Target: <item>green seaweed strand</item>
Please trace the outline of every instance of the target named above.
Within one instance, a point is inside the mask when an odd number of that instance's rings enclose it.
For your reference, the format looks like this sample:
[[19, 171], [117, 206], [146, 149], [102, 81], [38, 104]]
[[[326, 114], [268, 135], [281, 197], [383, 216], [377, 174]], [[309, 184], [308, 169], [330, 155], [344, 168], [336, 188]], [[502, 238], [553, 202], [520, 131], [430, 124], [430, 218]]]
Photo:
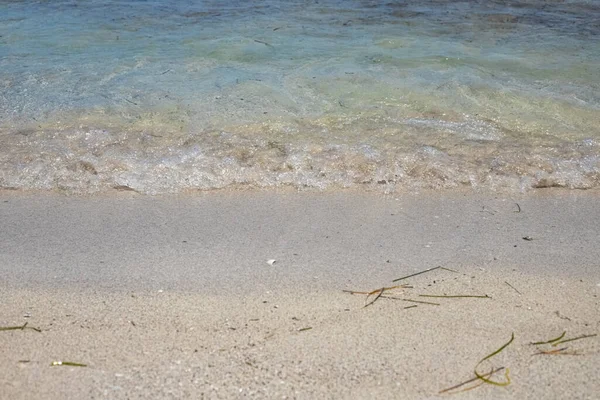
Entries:
[[41, 329], [27, 326], [29, 322], [25, 322], [23, 325], [17, 326], [4, 327], [0, 327], [0, 331], [4, 331], [21, 330], [29, 329], [33, 330], [37, 332], [42, 332]]
[[559, 344], [578, 340], [588, 338], [597, 336], [597, 334], [593, 334], [589, 335], [583, 335], [578, 337], [562, 340], [552, 344], [552, 346], [556, 346]]
[[475, 375], [481, 380], [486, 383], [498, 386], [507, 386], [511, 383], [509, 375], [509, 370], [507, 367], [505, 373], [506, 382], [498, 382], [488, 379], [483, 375], [479, 374], [477, 371], [478, 366], [483, 362], [487, 360], [496, 355], [502, 351], [513, 342], [514, 338], [514, 332], [513, 332], [510, 340], [498, 349], [492, 353], [480, 360], [476, 366], [474, 370]]
[[566, 335], [566, 331], [564, 331], [559, 337], [546, 341], [541, 341], [532, 343], [530, 344], [535, 345], [550, 344], [556, 342], [560, 340]]
[[64, 361], [55, 361], [50, 364], [52, 366], [63, 366], [82, 367], [87, 367], [87, 364], [78, 363], [74, 362]]

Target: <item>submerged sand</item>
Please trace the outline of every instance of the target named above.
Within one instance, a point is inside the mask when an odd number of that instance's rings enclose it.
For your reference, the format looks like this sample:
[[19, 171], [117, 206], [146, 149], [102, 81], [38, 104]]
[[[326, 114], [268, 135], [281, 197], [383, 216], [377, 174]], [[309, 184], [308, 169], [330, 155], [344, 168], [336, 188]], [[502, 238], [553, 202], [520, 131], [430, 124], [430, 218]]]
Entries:
[[[0, 331], [2, 398], [303, 398], [425, 398], [595, 399], [600, 391], [600, 337], [593, 336], [553, 346], [529, 344], [556, 338], [566, 331], [564, 339], [600, 334], [600, 216], [600, 193], [552, 190], [517, 196], [453, 193], [388, 196], [360, 193], [215, 192], [190, 196], [143, 197], [130, 194], [85, 198], [0, 193], [0, 327], [28, 326], [23, 330]], [[486, 384], [464, 393], [438, 394], [442, 390], [472, 378], [475, 365], [508, 341], [514, 333], [514, 342], [480, 366], [481, 373], [497, 367], [508, 367], [511, 385], [501, 387]], [[397, 282], [413, 286], [394, 292], [401, 300], [382, 298], [365, 308], [365, 296], [342, 290], [370, 291], [391, 284], [394, 279], [438, 266], [453, 270], [438, 269]], [[55, 361], [82, 363], [87, 367], [50, 366]], [[421, 295], [475, 295], [487, 297], [434, 298]], [[566, 348], [557, 354], [536, 353]], [[436, 302], [438, 306], [404, 300]], [[505, 382], [503, 372], [492, 379]]]

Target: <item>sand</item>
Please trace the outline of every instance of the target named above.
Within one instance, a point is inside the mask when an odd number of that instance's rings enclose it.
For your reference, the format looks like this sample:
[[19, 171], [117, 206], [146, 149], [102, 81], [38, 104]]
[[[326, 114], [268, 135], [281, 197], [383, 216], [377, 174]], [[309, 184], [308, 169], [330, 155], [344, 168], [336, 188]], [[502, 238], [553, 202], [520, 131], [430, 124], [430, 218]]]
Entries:
[[[395, 196], [349, 192], [311, 193], [236, 191], [160, 197], [122, 193], [112, 196], [78, 197], [0, 192], [0, 327], [24, 325], [41, 329], [0, 331], [0, 399], [153, 398], [326, 398], [597, 399], [600, 392], [600, 337], [596, 336], [552, 346], [532, 346], [531, 342], [553, 339], [566, 330], [565, 338], [600, 334], [600, 194], [596, 191], [566, 191], [554, 189], [519, 195], [442, 192]], [[459, 394], [438, 394], [442, 390], [472, 378], [477, 362], [504, 344], [514, 335], [514, 342], [479, 367], [483, 373], [493, 367], [508, 367], [511, 384], [503, 387], [486, 384]], [[437, 269], [399, 282], [413, 285], [396, 293], [399, 298], [439, 303], [434, 305], [382, 298], [365, 308], [365, 295], [352, 295], [342, 290], [368, 291], [391, 285], [395, 278], [439, 266], [453, 270]], [[488, 298], [429, 298], [420, 295], [482, 295]], [[50, 366], [55, 361], [82, 363], [87, 367]], [[565, 347], [564, 354], [535, 354]], [[501, 372], [492, 379], [505, 381]]]

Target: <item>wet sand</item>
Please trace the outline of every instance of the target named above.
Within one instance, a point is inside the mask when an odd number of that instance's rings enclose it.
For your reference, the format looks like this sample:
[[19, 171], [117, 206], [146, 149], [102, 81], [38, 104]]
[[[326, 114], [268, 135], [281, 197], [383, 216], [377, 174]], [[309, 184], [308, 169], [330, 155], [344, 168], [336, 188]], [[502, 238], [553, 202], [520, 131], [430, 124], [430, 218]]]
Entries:
[[[565, 339], [600, 333], [600, 251], [597, 245], [600, 228], [600, 192], [547, 190], [525, 195], [498, 195], [446, 192], [396, 196], [360, 193], [216, 192], [166, 197], [144, 197], [129, 193], [85, 198], [0, 192], [0, 327], [27, 325], [25, 330], [0, 331], [0, 386], [6, 398], [294, 398], [445, 398], [439, 391], [472, 378], [476, 363], [514, 337], [514, 341], [497, 355], [479, 366], [481, 373], [497, 367], [508, 367], [511, 384], [503, 388], [486, 384], [452, 398], [593, 398], [599, 393], [600, 337], [594, 336], [554, 346], [531, 346], [531, 342], [553, 339], [566, 331]], [[352, 295], [342, 290], [370, 291], [391, 284], [394, 279], [439, 266], [453, 270], [438, 269], [397, 282], [413, 285], [394, 294], [403, 300], [381, 298], [365, 309], [365, 295]], [[55, 361], [82, 363], [87, 367], [50, 366]], [[422, 295], [475, 295], [488, 297], [433, 298]], [[535, 354], [567, 347], [561, 354]], [[501, 372], [492, 379], [505, 381]]]

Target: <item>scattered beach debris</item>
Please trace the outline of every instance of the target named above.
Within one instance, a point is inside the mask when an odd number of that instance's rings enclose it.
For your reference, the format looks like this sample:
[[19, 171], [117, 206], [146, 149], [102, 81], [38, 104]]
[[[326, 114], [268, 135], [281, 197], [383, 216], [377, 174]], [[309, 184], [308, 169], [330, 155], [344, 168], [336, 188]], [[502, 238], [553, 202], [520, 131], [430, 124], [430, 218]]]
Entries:
[[517, 206], [517, 210], [513, 212], [518, 213], [522, 212], [521, 211], [521, 208], [519, 204], [517, 203], [514, 204]]
[[268, 259], [266, 263], [272, 266], [273, 265], [277, 262], [275, 259]]
[[[474, 389], [484, 384], [488, 384], [496, 386], [507, 386], [511, 384], [510, 371], [506, 366], [496, 367], [492, 364], [489, 365], [489, 370], [485, 371], [486, 367], [485, 363], [490, 363], [492, 358], [502, 352], [516, 339], [513, 331], [509, 340], [496, 350], [479, 360], [473, 370], [474, 377], [454, 386], [441, 390], [438, 394], [454, 394]], [[413, 285], [405, 284], [387, 287], [382, 287], [369, 291], [342, 290], [347, 293], [366, 296], [363, 308], [370, 306], [380, 299], [388, 299], [416, 303], [402, 308], [404, 309], [416, 308], [417, 304], [440, 305], [439, 303], [417, 300], [398, 295], [406, 289], [415, 289]], [[548, 340], [544, 340], [530, 343], [532, 345], [549, 347], [538, 347], [533, 355], [571, 355], [576, 356], [585, 354], [568, 346], [556, 347], [562, 344], [599, 336], [595, 333], [566, 338], [567, 331], [563, 331], [560, 335]], [[441, 299], [475, 298], [482, 299], [492, 299], [491, 295], [485, 294], [414, 294], [410, 297]], [[396, 282], [440, 269], [456, 273], [461, 272], [448, 268], [437, 266], [392, 280]], [[521, 296], [523, 293], [507, 281], [503, 282]], [[529, 241], [534, 239], [529, 236], [524, 236], [523, 239]], [[494, 375], [504, 370], [504, 377]], [[564, 319], [568, 319], [556, 311], [557, 315]]]
[[529, 236], [523, 236], [522, 239], [528, 241], [533, 241], [534, 239], [533, 237]]
[[54, 361], [49, 365], [52, 366], [63, 366], [82, 367], [87, 367], [87, 364], [78, 363], [74, 362], [66, 361]]
[[530, 343], [530, 345], [541, 346], [549, 345], [552, 347], [545, 349], [540, 349], [538, 346], [538, 352], [533, 354], [534, 355], [584, 355], [576, 350], [568, 351], [569, 347], [562, 347], [557, 349], [553, 348], [561, 344], [566, 343], [597, 336], [597, 334], [593, 334], [583, 335], [572, 338], [564, 339], [566, 332], [565, 330], [562, 334], [557, 337], [552, 339], [535, 342]]
[[[363, 308], [373, 304], [377, 300], [380, 298], [416, 303], [421, 304], [440, 306], [440, 303], [437, 303], [412, 299], [404, 298], [391, 295], [382, 294], [386, 292], [381, 290], [390, 288], [381, 288], [374, 291], [368, 292], [361, 291], [357, 291], [343, 290], [343, 292], [353, 294], [364, 294], [368, 296], [366, 302], [367, 302], [363, 307]], [[375, 298], [369, 302], [368, 297], [375, 295]], [[411, 288], [413, 286], [408, 286]]]
[[[366, 303], [363, 308], [371, 305], [381, 298], [397, 300], [439, 306], [440, 304], [436, 303], [398, 297], [397, 293], [391, 292], [398, 289], [410, 289], [415, 288], [411, 285], [405, 284], [387, 287], [383, 287], [367, 292], [363, 291], [343, 290], [343, 292], [354, 294], [362, 294], [366, 295]], [[486, 294], [482, 295], [437, 295], [419, 294], [418, 297], [443, 298], [490, 298], [492, 297]], [[458, 273], [458, 271], [440, 266], [438, 266], [392, 280], [395, 282], [416, 276], [439, 269], [449, 271], [454, 273]]]
[[562, 339], [566, 336], [566, 331], [564, 331], [561, 335], [555, 338], [545, 341], [532, 342], [530, 345], [544, 345], [549, 344], [555, 347], [560, 344], [574, 341], [588, 338], [595, 337], [598, 335], [596, 334], [592, 334], [582, 335], [577, 337], [565, 339]]
[[[343, 290], [343, 292], [354, 294], [363, 294], [367, 295], [366, 299], [366, 303], [363, 308], [371, 305], [381, 297], [388, 298], [399, 299], [392, 296], [384, 296], [384, 293], [392, 291], [396, 289], [401, 289], [414, 288], [410, 285], [395, 285], [397, 286], [386, 287], [382, 287], [375, 290], [369, 292], [361, 291]], [[369, 300], [373, 295], [374, 297], [369, 302]]]
[[28, 326], [28, 322], [25, 322], [23, 325], [17, 326], [0, 327], [0, 331], [4, 331], [21, 330], [29, 329], [33, 330], [37, 332], [42, 332], [42, 330], [38, 328]]
[[307, 331], [313, 329], [312, 327], [305, 327], [303, 328], [299, 328], [298, 331], [299, 332]]
[[596, 334], [591, 334], [589, 335], [583, 335], [573, 338], [565, 339], [557, 341], [553, 343], [552, 342], [552, 346], [556, 346], [560, 344], [574, 341], [588, 338], [595, 337], [598, 335]]
[[484, 361], [488, 360], [503, 351], [507, 347], [514, 341], [514, 331], [511, 335], [511, 339], [494, 352], [481, 359], [475, 367], [474, 372], [477, 377], [486, 383], [492, 384], [498, 386], [506, 386], [510, 384], [509, 370], [507, 367], [505, 370], [505, 382], [499, 381], [493, 381], [489, 379], [478, 373], [477, 369]]
[[[454, 386], [442, 390], [438, 392], [440, 394], [447, 393], [462, 387], [472, 382], [479, 381], [477, 385], [461, 390], [460, 392], [471, 390], [485, 383], [497, 386], [506, 386], [510, 384], [509, 369], [505, 367], [493, 368], [487, 373], [482, 373], [478, 372], [478, 368], [484, 361], [488, 360], [498, 354], [511, 344], [514, 340], [514, 333], [512, 333], [509, 341], [493, 352], [480, 360], [476, 365], [474, 369], [475, 377]], [[491, 380], [492, 375], [503, 370], [505, 371], [505, 381], [499, 381]]]

